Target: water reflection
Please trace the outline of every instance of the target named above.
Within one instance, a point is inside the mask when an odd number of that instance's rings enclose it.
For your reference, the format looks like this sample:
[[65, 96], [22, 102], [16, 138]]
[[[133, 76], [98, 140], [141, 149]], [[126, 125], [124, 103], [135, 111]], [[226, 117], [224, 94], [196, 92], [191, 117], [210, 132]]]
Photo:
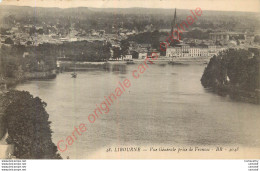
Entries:
[[108, 72], [113, 72], [122, 74], [126, 74], [126, 66], [128, 65], [124, 64], [113, 64], [108, 63], [104, 64], [104, 65], [103, 69]]

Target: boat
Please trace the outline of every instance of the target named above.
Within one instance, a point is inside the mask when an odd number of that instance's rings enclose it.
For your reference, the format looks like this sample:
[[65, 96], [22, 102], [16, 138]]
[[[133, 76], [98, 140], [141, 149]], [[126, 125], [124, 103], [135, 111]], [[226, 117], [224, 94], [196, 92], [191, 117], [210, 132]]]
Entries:
[[77, 72], [76, 74], [75, 72], [71, 74], [72, 78], [77, 78]]
[[166, 63], [161, 63], [163, 64], [159, 64], [159, 66], [164, 66], [162, 67], [166, 66]]
[[134, 61], [127, 61], [126, 64], [135, 64]]
[[168, 64], [173, 65], [186, 65], [188, 64], [184, 64], [179, 62], [169, 61]]
[[172, 56], [171, 62], [170, 60], [168, 63], [168, 64], [173, 65], [189, 65], [181, 62], [174, 61], [174, 58], [177, 58], [177, 56]]

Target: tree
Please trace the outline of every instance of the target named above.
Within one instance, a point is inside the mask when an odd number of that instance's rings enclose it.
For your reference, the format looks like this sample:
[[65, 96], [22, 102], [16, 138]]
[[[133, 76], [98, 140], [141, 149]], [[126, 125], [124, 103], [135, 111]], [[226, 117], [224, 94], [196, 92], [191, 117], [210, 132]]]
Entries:
[[3, 104], [4, 104], [7, 124], [8, 134], [7, 143], [15, 145], [14, 155], [18, 158], [29, 159], [59, 159], [61, 158], [57, 151], [57, 146], [52, 142], [52, 138], [51, 136], [52, 132], [50, 128], [50, 121], [48, 121], [49, 115], [44, 108], [48, 105], [38, 97], [33, 97], [29, 92], [21, 91], [11, 91], [6, 94]]
[[130, 44], [128, 40], [122, 40], [121, 43], [121, 53], [124, 57], [128, 52]]
[[101, 51], [102, 55], [101, 53], [102, 57], [102, 60], [106, 60], [106, 61], [111, 57], [111, 53], [110, 49], [112, 46], [110, 42], [105, 43], [102, 47], [102, 53]]
[[138, 59], [139, 55], [140, 54], [136, 51], [132, 51], [132, 55], [133, 59]]
[[152, 48], [157, 49], [159, 49], [160, 43], [159, 39], [160, 35], [159, 31], [157, 30], [151, 33], [151, 44]]
[[[259, 56], [257, 55], [253, 58], [248, 58], [252, 55], [249, 51], [241, 49], [237, 50], [231, 49], [211, 58], [211, 59], [208, 65], [205, 69], [201, 79], [201, 82], [204, 87], [218, 88], [224, 86], [235, 87], [242, 90], [255, 91], [255, 89], [259, 88], [259, 63], [257, 59]], [[226, 79], [229, 78], [229, 81]]]
[[241, 41], [237, 40], [237, 45], [240, 45], [240, 42]]
[[14, 41], [9, 37], [5, 39], [5, 44], [14, 44]]
[[14, 61], [10, 61], [10, 60], [4, 63], [4, 76], [10, 78], [15, 78], [16, 74], [15, 76], [15, 71], [17, 71], [18, 67], [16, 63]]
[[181, 39], [186, 38], [199, 39], [203, 40], [204, 39], [209, 39], [209, 33], [211, 33], [211, 32], [209, 29], [207, 32], [201, 31], [203, 30], [193, 29], [195, 30], [190, 30], [192, 31], [187, 32], [181, 36], [183, 38]]
[[34, 43], [31, 41], [27, 41], [26, 44], [28, 45], [32, 45]]
[[221, 73], [221, 63], [220, 58], [216, 57], [218, 56], [213, 56], [210, 60], [209, 64], [208, 65], [205, 69], [203, 75], [201, 79], [201, 82], [204, 87], [214, 87], [212, 88], [219, 86], [219, 85], [221, 81], [219, 80], [223, 80]]
[[114, 47], [112, 48], [113, 52], [113, 59], [117, 59], [121, 57], [121, 52], [119, 47]]
[[260, 35], [256, 35], [254, 39], [254, 42], [259, 43], [260, 43]]

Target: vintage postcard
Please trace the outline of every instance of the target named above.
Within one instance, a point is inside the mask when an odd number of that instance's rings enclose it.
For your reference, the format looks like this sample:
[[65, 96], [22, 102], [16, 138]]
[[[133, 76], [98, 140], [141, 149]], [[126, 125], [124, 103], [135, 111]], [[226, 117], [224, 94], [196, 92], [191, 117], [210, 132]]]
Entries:
[[260, 158], [260, 0], [254, 0], [132, 0], [1, 0], [0, 5], [0, 159], [253, 159]]

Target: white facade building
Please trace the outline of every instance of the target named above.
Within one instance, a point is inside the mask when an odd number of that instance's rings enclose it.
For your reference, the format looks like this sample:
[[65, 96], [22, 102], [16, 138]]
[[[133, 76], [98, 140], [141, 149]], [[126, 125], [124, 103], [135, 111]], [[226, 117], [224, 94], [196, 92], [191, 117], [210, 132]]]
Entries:
[[217, 46], [200, 47], [191, 47], [188, 45], [181, 45], [177, 47], [168, 47], [166, 51], [166, 57], [207, 57], [217, 55], [219, 51], [216, 47]]
[[189, 49], [189, 56], [192, 57], [196, 57], [201, 56], [201, 49], [200, 48], [192, 47], [190, 48]]
[[138, 59], [145, 59], [147, 56], [147, 52], [139, 52], [138, 57]]
[[204, 57], [208, 57], [209, 56], [209, 52], [208, 48], [201, 48], [200, 51], [200, 56]]
[[168, 47], [166, 51], [166, 57], [174, 57], [172, 56], [177, 57], [181, 57], [182, 55], [182, 51], [181, 47]]
[[127, 54], [126, 56], [125, 54], [124, 60], [132, 60], [132, 55], [131, 54]]

